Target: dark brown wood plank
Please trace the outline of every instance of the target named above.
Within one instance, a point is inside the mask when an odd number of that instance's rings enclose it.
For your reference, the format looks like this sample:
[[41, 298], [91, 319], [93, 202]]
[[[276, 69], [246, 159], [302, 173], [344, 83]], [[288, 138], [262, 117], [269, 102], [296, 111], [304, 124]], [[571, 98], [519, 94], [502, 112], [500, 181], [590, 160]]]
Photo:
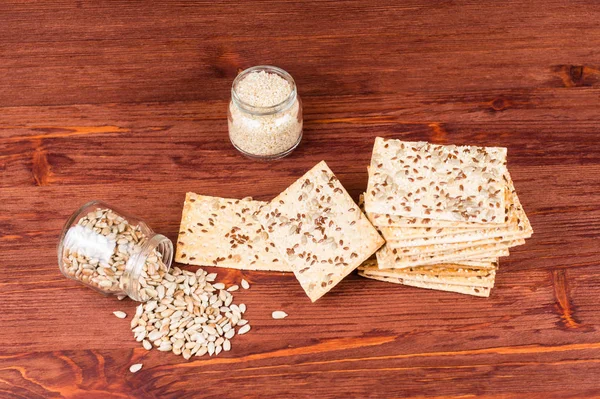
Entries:
[[[594, 21], [600, 18], [598, 7], [570, 6], [561, 2], [546, 2], [542, 8], [537, 3], [505, 2], [502, 7], [491, 7], [485, 3], [467, 2], [430, 4], [417, 1], [399, 4], [392, 2], [368, 3], [356, 1], [289, 2], [271, 1], [208, 6], [205, 2], [152, 4], [136, 1], [90, 3], [4, 4], [0, 10], [3, 61], [0, 65], [4, 78], [0, 80], [0, 102], [6, 105], [37, 105], [82, 103], [197, 100], [227, 99], [230, 82], [238, 69], [261, 63], [278, 64], [297, 76], [303, 95], [395, 93], [422, 92], [424, 81], [444, 90], [488, 87], [493, 89], [598, 85], [600, 59], [589, 54], [600, 39], [600, 29]], [[30, 21], [37, 21], [35, 30], [29, 27]], [[268, 38], [265, 46], [259, 37]]]
[[[144, 361], [144, 384], [152, 395], [179, 395], [195, 391], [183, 381], [212, 380], [212, 387], [203, 387], [209, 395], [223, 394], [221, 387], [238, 384], [285, 396], [291, 392], [277, 384], [290, 378], [313, 382], [322, 397], [336, 397], [346, 392], [369, 394], [360, 378], [368, 379], [377, 393], [393, 395], [417, 394], [425, 386], [431, 396], [467, 394], [469, 389], [479, 393], [498, 394], [503, 392], [503, 378], [526, 392], [550, 393], [562, 386], [565, 380], [553, 378], [559, 375], [572, 373], [580, 394], [591, 393], [595, 385], [589, 378], [598, 368], [599, 345], [594, 327], [600, 320], [597, 312], [599, 276], [590, 268], [580, 273], [570, 295], [585, 299], [588, 306], [577, 306], [572, 315], [577, 321], [577, 327], [570, 327], [555, 308], [552, 278], [548, 272], [501, 272], [495, 294], [487, 300], [437, 293], [406, 287], [394, 287], [354, 276], [345, 281], [324, 300], [311, 306], [292, 276], [282, 277], [267, 273], [245, 273], [253, 285], [250, 291], [238, 295], [248, 306], [248, 316], [254, 324], [253, 334], [234, 339], [235, 351], [215, 359], [187, 362], [168, 354], [144, 351], [132, 339], [126, 321], [116, 319], [111, 313], [115, 307], [132, 313], [135, 305], [132, 301], [118, 302], [113, 298], [105, 298], [63, 279], [51, 283], [53, 300], [29, 311], [29, 320], [21, 322], [20, 333], [9, 328], [3, 336], [12, 337], [12, 347], [0, 361], [3, 377], [18, 377], [19, 368], [32, 369], [32, 360], [50, 368], [66, 366], [88, 376], [81, 382], [75, 381], [77, 373], [68, 373], [58, 380], [38, 374], [27, 380], [16, 378], [27, 386], [59, 384], [65, 390], [93, 386], [108, 390], [111, 384], [95, 379], [100, 375], [111, 375], [117, 385], [126, 384], [127, 366], [133, 362]], [[10, 327], [18, 322], [22, 313], [22, 304], [17, 294], [3, 291], [2, 300]], [[283, 322], [270, 319], [270, 309], [285, 308], [291, 316]], [[548, 381], [523, 385], [523, 376], [548, 376]], [[394, 376], [409, 382], [376, 388]], [[54, 351], [57, 336], [69, 336], [58, 353]], [[136, 395], [138, 385], [121, 387], [121, 393]], [[340, 311], [349, 301], [362, 304], [351, 311]], [[226, 281], [238, 280], [240, 271], [228, 271]], [[335, 392], [325, 390], [330, 383], [341, 384]], [[583, 297], [579, 296], [589, 286], [596, 288]], [[580, 337], [576, 344], [569, 339], [575, 332]], [[30, 295], [42, 294], [40, 290], [28, 290]], [[179, 385], [162, 391], [159, 386]], [[37, 355], [19, 355], [26, 350]], [[264, 298], [269, 298], [269, 306], [265, 306]], [[393, 302], [398, 306], [381, 306]]]
[[[242, 272], [215, 268], [207, 269], [217, 272], [224, 281], [233, 282], [243, 277], [252, 283], [252, 290], [236, 293], [236, 299], [249, 305], [248, 316], [257, 332], [233, 341], [252, 351], [257, 345], [265, 350], [274, 347], [345, 337], [411, 336], [397, 350], [424, 346], [450, 349], [531, 344], [549, 344], [565, 341], [580, 327], [582, 342], [593, 342], [596, 332], [589, 328], [600, 322], [600, 317], [594, 309], [600, 302], [597, 295], [600, 278], [592, 267], [569, 269], [566, 273], [575, 281], [566, 288], [566, 300], [573, 302], [570, 306], [571, 317], [577, 320], [577, 326], [569, 324], [557, 303], [556, 279], [550, 270], [516, 270], [507, 264], [505, 273], [499, 273], [494, 295], [486, 300], [381, 283], [353, 276], [332, 291], [325, 300], [311, 305], [292, 275], [277, 273]], [[1, 296], [4, 307], [3, 316], [7, 322], [0, 342], [7, 353], [18, 353], [24, 350], [47, 351], [55, 348], [57, 336], [71, 338], [60, 342], [61, 349], [75, 350], [86, 344], [92, 349], [138, 348], [139, 344], [132, 340], [127, 322], [114, 317], [111, 312], [118, 308], [133, 314], [136, 303], [129, 300], [118, 302], [114, 297], [105, 297], [62, 277], [53, 264], [47, 264], [52, 273], [30, 268], [36, 273], [37, 281], [5, 280]], [[36, 306], [28, 309], [28, 317], [23, 319], [23, 299], [25, 294], [53, 299], [36, 302]], [[284, 308], [291, 316], [284, 322], [270, 319], [271, 310]], [[349, 301], [362, 304], [359, 309], [338, 310], [346, 307]], [[227, 355], [237, 357], [245, 354], [243, 348]], [[297, 336], [298, 331], [307, 331], [309, 335]]]

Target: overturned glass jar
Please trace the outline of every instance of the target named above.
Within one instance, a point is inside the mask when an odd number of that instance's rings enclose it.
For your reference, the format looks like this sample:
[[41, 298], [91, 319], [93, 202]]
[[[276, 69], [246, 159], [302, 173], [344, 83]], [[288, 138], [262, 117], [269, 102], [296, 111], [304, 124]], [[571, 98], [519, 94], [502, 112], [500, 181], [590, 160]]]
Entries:
[[84, 205], [72, 215], [63, 228], [58, 246], [58, 261], [61, 272], [67, 277], [78, 281], [102, 293], [128, 297], [137, 301], [144, 301], [158, 297], [157, 288], [172, 264], [173, 244], [167, 237], [156, 233], [141, 220], [116, 210], [112, 207], [99, 201], [93, 201]]

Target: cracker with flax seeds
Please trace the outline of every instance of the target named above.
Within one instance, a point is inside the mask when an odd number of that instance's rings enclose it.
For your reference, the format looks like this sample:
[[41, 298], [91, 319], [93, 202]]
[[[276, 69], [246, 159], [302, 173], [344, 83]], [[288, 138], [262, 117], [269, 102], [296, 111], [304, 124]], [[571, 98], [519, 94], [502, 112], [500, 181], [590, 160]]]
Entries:
[[531, 225], [525, 213], [517, 195], [514, 185], [508, 171], [504, 178], [507, 185], [507, 201], [506, 206], [507, 210], [506, 223], [500, 227], [495, 227], [478, 230], [457, 228], [441, 228], [436, 231], [444, 230], [438, 236], [417, 238], [405, 237], [404, 234], [406, 228], [400, 228], [380, 227], [382, 234], [386, 239], [389, 247], [397, 248], [433, 244], [454, 243], [486, 239], [498, 237], [502, 237], [505, 239], [512, 239], [529, 238], [533, 232]]
[[505, 184], [503, 177], [506, 173], [506, 148], [445, 145], [438, 145], [425, 142], [406, 142], [399, 140], [385, 139], [378, 137], [375, 141], [369, 172], [368, 186], [365, 198], [365, 208], [367, 212], [459, 222], [474, 222], [494, 224], [505, 223]]
[[181, 263], [232, 268], [246, 270], [285, 271], [291, 271], [289, 265], [283, 260], [256, 217], [256, 213], [266, 202], [244, 199], [240, 200], [198, 195], [191, 192], [187, 194], [183, 210], [175, 260]]
[[419, 267], [404, 269], [381, 269], [376, 265], [367, 266], [363, 263], [358, 269], [361, 272], [374, 276], [403, 278], [402, 279], [433, 283], [458, 285], [469, 286], [477, 286], [493, 288], [495, 280], [496, 269], [463, 268], [457, 265], [446, 264], [440, 264], [429, 267]]
[[478, 261], [476, 262], [459, 260], [429, 265], [418, 266], [400, 269], [385, 269], [379, 268], [375, 257], [372, 257], [359, 266], [358, 270], [367, 272], [380, 271], [387, 271], [394, 270], [409, 275], [414, 274], [419, 275], [423, 274], [434, 275], [463, 276], [472, 276], [487, 275], [492, 271], [497, 271], [499, 267], [499, 263], [497, 258], [491, 262]]
[[388, 248], [387, 245], [377, 252], [377, 257], [379, 268], [398, 268], [411, 267], [436, 263], [446, 263], [449, 261], [493, 256], [494, 257], [508, 256], [508, 249], [512, 247], [524, 244], [526, 240], [516, 240], [514, 241], [503, 241], [492, 244], [487, 244], [460, 249], [447, 252], [442, 252], [404, 256], [395, 249]]
[[475, 286], [468, 286], [452, 284], [436, 283], [426, 282], [401, 278], [385, 276], [378, 276], [370, 274], [367, 272], [359, 271], [358, 275], [368, 278], [376, 280], [409, 286], [428, 289], [458, 293], [481, 297], [489, 297], [491, 291], [491, 287]]
[[384, 241], [343, 187], [323, 160], [258, 212], [259, 219], [282, 256], [290, 266], [309, 298], [314, 302], [330, 290], [378, 249]]

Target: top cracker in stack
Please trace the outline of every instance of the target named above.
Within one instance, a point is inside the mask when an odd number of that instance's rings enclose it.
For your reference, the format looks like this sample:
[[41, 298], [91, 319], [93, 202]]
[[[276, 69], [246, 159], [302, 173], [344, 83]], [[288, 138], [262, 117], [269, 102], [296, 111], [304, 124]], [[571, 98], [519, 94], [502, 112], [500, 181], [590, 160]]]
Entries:
[[313, 302], [330, 290], [346, 276], [374, 253], [384, 242], [375, 229], [346, 191], [323, 160], [258, 212], [258, 218], [282, 257], [290, 266], [306, 293]]
[[407, 142], [377, 138], [375, 142], [370, 168], [368, 187], [365, 197], [365, 208], [367, 212], [425, 219], [468, 223], [472, 222], [497, 224], [503, 223], [506, 215], [505, 202], [505, 185], [502, 177], [506, 174], [506, 149], [497, 147], [449, 146], [431, 144], [426, 142]]

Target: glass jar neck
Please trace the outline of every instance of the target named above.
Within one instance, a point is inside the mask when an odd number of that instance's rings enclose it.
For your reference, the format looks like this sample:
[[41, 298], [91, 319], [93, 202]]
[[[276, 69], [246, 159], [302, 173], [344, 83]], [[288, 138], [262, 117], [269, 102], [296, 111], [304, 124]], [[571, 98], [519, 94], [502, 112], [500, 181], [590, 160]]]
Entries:
[[[295, 82], [291, 75], [282, 69], [274, 66], [254, 66], [256, 67], [249, 68], [240, 73], [235, 79], [232, 85], [231, 92], [231, 103], [244, 112], [254, 115], [263, 116], [276, 114], [284, 111], [290, 108], [297, 100], [297, 90]], [[257, 106], [249, 103], [242, 100], [237, 92], [237, 88], [240, 82], [250, 74], [253, 73], [262, 72], [261, 71], [278, 75], [289, 83], [291, 87], [291, 91], [287, 98], [279, 103], [271, 106]]]
[[122, 290], [132, 299], [138, 301], [145, 301], [144, 297], [141, 293], [142, 289], [147, 288], [141, 284], [142, 277], [148, 280], [148, 275], [145, 275], [146, 271], [144, 268], [149, 257], [156, 255], [159, 256], [159, 261], [163, 262], [168, 272], [170, 268], [173, 256], [173, 246], [171, 241], [166, 237], [160, 234], [149, 234], [148, 240], [141, 246], [141, 250], [137, 253], [132, 255], [127, 262], [125, 270], [122, 279]]

